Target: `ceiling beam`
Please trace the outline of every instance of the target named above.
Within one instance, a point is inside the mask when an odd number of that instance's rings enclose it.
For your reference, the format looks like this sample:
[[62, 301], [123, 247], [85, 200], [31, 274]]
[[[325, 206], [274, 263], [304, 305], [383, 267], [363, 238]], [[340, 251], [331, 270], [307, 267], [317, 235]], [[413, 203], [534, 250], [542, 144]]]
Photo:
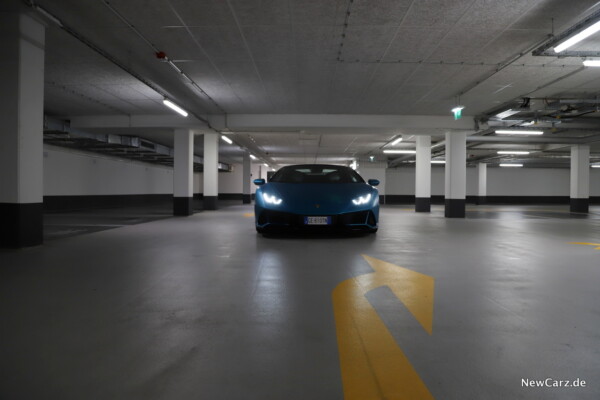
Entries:
[[70, 127], [77, 128], [83, 129], [88, 128], [181, 128], [186, 128], [202, 130], [213, 132], [205, 123], [190, 115], [186, 118], [176, 115], [106, 115], [102, 116], [78, 116], [70, 118]]
[[[281, 130], [297, 131], [307, 129], [410, 129], [435, 129], [454, 130], [475, 132], [475, 125], [473, 117], [466, 116], [458, 120], [454, 120], [452, 116], [432, 115], [361, 115], [339, 114], [228, 114], [227, 116], [213, 115], [208, 116], [209, 123], [217, 130], [254, 130], [258, 131]], [[429, 134], [426, 132], [409, 132], [413, 134]]]

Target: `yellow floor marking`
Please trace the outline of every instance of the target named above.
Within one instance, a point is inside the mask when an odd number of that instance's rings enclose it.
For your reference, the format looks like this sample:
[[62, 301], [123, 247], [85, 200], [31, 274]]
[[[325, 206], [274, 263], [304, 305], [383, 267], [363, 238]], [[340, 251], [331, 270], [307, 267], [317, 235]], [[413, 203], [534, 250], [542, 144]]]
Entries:
[[585, 245], [594, 246], [599, 246], [594, 249], [599, 250], [600, 250], [600, 243], [594, 243], [576, 242], [569, 242], [569, 244]]
[[251, 218], [249, 217], [254, 217], [254, 213], [244, 213], [244, 217]]
[[362, 255], [375, 271], [340, 283], [332, 292], [344, 395], [346, 400], [392, 399], [405, 400], [429, 400], [433, 397], [387, 328], [365, 296], [370, 291], [378, 287], [387, 286], [409, 310], [427, 332], [432, 334], [434, 282], [434, 278], [378, 259]]

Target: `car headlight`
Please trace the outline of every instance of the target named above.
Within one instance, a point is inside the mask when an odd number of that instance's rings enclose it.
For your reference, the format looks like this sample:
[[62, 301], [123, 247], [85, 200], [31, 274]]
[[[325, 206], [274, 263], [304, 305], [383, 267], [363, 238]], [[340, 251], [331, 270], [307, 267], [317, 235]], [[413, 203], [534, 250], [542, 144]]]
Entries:
[[263, 196], [263, 200], [268, 204], [278, 205], [282, 203], [282, 199], [278, 198], [274, 195], [270, 195], [267, 193], [263, 193], [262, 196]]
[[369, 192], [369, 194], [362, 196], [352, 200], [352, 201], [354, 205], [358, 205], [367, 204], [371, 199], [371, 195]]

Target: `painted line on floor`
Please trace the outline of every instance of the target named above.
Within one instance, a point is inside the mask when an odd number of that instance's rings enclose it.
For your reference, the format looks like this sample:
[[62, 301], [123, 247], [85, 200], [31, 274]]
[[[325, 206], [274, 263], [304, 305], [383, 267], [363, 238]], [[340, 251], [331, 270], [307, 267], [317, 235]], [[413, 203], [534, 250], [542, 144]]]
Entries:
[[254, 217], [255, 214], [253, 213], [245, 213], [242, 215], [247, 218]]
[[597, 250], [600, 250], [600, 243], [595, 243], [577, 242], [569, 242], [569, 244], [581, 245], [596, 246], [598, 246], [594, 248]]
[[386, 285], [431, 336], [433, 318], [434, 278], [369, 256], [363, 255], [374, 271], [342, 282], [332, 292], [342, 379], [345, 400], [387, 399], [410, 400], [429, 400], [434, 398], [373, 307], [365, 296], [369, 291]]

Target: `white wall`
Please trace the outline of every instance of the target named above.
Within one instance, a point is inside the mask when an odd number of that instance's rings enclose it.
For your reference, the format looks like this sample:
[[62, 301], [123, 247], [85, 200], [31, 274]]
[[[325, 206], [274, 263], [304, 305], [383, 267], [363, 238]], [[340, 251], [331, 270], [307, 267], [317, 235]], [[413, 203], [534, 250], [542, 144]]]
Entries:
[[44, 145], [44, 196], [61, 195], [114, 195], [137, 194], [173, 194], [173, 169], [169, 167], [158, 166], [129, 160], [125, 160], [52, 146]]
[[[112, 195], [135, 194], [173, 194], [173, 168], [166, 167], [67, 149], [44, 144], [44, 195]], [[488, 196], [569, 196], [570, 187], [569, 183], [570, 175], [569, 169], [497, 168], [488, 168]], [[381, 179], [380, 193], [392, 195], [415, 195], [415, 168], [384, 169], [378, 165], [365, 165], [359, 170], [364, 179]], [[242, 193], [242, 164], [234, 164], [232, 173], [219, 173], [219, 193]], [[432, 166], [432, 195], [444, 195], [444, 167]], [[600, 169], [590, 169], [590, 196], [600, 196]], [[475, 168], [467, 168], [467, 195], [477, 195], [477, 172]], [[194, 176], [194, 193], [202, 193], [202, 174], [197, 172]], [[259, 177], [259, 168], [262, 164], [252, 163], [252, 180]], [[262, 166], [263, 177], [266, 177], [266, 168]], [[257, 187], [251, 184], [253, 194]]]
[[380, 195], [385, 195], [387, 187], [387, 170], [384, 164], [380, 165], [375, 163], [365, 163], [364, 167], [362, 162], [357, 171], [363, 178], [366, 182], [370, 179], [379, 179], [380, 183], [377, 187]]
[[[524, 168], [487, 168], [488, 178], [487, 182], [488, 196], [570, 196], [570, 170], [568, 169]], [[415, 195], [415, 168], [398, 168], [386, 170], [386, 194], [395, 195]], [[444, 195], [444, 167], [432, 166], [432, 195]], [[467, 195], [477, 196], [477, 172], [475, 168], [467, 168]], [[590, 196], [600, 196], [600, 169], [591, 169], [590, 174]]]

